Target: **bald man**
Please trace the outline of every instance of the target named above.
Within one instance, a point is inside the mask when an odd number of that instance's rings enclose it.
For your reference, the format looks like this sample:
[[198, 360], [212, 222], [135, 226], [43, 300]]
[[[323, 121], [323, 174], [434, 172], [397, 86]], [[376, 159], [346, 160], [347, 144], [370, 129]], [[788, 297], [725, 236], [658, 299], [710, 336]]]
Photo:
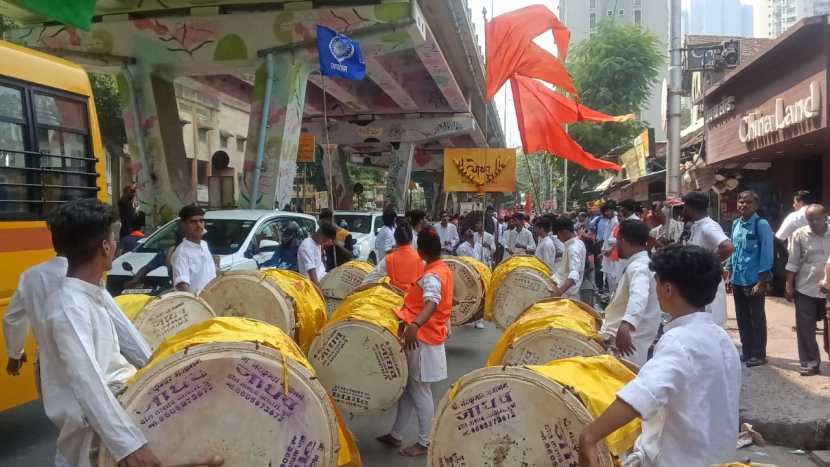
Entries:
[[828, 216], [823, 205], [813, 204], [808, 206], [805, 212], [807, 224], [794, 232], [789, 243], [789, 258], [786, 267], [787, 274], [786, 285], [786, 298], [795, 304], [798, 350], [802, 376], [812, 376], [820, 373], [820, 352], [816, 339], [816, 322], [826, 318], [826, 294], [822, 290], [825, 267], [830, 256], [830, 230], [827, 223]]

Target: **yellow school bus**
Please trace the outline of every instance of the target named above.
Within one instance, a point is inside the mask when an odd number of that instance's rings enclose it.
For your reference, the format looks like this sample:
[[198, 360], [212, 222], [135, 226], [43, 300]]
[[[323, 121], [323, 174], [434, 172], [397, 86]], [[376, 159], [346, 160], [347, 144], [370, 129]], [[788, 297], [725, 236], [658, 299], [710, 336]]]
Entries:
[[[78, 65], [53, 56], [0, 40], [0, 316], [5, 314], [22, 272], [31, 266], [48, 259], [54, 255], [45, 220], [50, 211], [63, 202], [80, 197], [97, 197], [106, 202], [105, 157], [88, 74]], [[5, 371], [6, 354], [1, 328], [0, 338], [3, 342], [0, 375], [0, 412], [37, 398], [33, 372], [34, 342], [30, 335], [26, 350], [29, 361], [19, 377], [9, 377]]]

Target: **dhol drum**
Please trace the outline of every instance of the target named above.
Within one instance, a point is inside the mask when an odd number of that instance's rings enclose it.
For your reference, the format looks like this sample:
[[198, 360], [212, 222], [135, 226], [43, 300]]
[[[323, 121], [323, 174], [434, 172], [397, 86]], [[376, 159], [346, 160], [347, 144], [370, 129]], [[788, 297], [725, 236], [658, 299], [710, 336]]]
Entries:
[[491, 293], [486, 297], [485, 312], [485, 319], [492, 322], [500, 329], [505, 329], [509, 326], [530, 306], [541, 300], [552, 297], [554, 289], [556, 284], [551, 277], [551, 272], [547, 266], [535, 257], [524, 255], [513, 256], [495, 269], [491, 283]]
[[155, 350], [165, 339], [179, 333], [193, 325], [213, 318], [215, 315], [210, 305], [202, 299], [189, 292], [170, 292], [155, 298], [148, 295], [122, 295], [114, 298], [116, 302], [144, 337], [151, 349]]
[[[635, 376], [611, 355], [580, 357], [558, 360], [539, 366], [507, 367], [488, 367], [476, 370], [461, 378], [439, 404], [436, 413], [427, 465], [431, 467], [506, 465], [516, 466], [555, 467], [578, 464], [578, 439], [582, 430], [615, 400], [616, 392]], [[630, 450], [640, 432], [639, 420], [635, 420], [616, 431], [600, 444], [600, 466], [611, 467], [615, 465], [614, 457]]]
[[[135, 376], [119, 399], [128, 413], [147, 438], [149, 447], [164, 465], [221, 465], [227, 467], [282, 465], [318, 465], [322, 466], [361, 465], [350, 433], [339, 423], [336, 409], [297, 345], [280, 329], [262, 322], [241, 318], [216, 318], [196, 325], [164, 342], [155, 353], [152, 361]], [[102, 449], [99, 466], [115, 467], [116, 463], [107, 450]]]
[[394, 311], [403, 305], [403, 296], [399, 290], [386, 284], [370, 284], [357, 289], [343, 301], [312, 344], [308, 354], [309, 360], [316, 371], [321, 382], [335, 401], [344, 411], [357, 415], [376, 413], [393, 407], [402, 395], [408, 378], [407, 360], [398, 337], [399, 321]]
[[294, 338], [303, 351], [307, 351], [314, 337], [326, 322], [326, 307], [324, 297], [318, 287], [308, 279], [294, 272], [280, 269], [267, 269], [259, 271], [232, 271], [223, 273], [208, 284], [199, 296], [210, 304], [217, 316], [245, 317], [260, 320], [278, 327]]
[[329, 314], [333, 313], [342, 300], [360, 286], [368, 274], [374, 269], [373, 265], [365, 261], [353, 260], [335, 268], [327, 273], [321, 282], [320, 287], [327, 303], [327, 310]]
[[487, 365], [533, 365], [544, 364], [552, 360], [580, 356], [596, 356], [606, 353], [597, 330], [601, 322], [601, 316], [589, 306], [577, 300], [558, 298], [544, 300], [528, 308], [517, 321], [507, 328], [497, 342], [487, 361]]
[[459, 326], [479, 318], [483, 315], [485, 300], [489, 290], [492, 273], [485, 264], [470, 257], [458, 256], [445, 256], [443, 259], [454, 275], [453, 305], [450, 323], [454, 326]]

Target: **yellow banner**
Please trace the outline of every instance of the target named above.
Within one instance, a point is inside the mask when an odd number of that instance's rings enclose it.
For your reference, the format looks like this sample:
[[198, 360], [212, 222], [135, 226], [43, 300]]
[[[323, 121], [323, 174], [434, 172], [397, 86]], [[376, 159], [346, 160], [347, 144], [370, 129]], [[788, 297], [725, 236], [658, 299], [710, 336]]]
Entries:
[[516, 149], [457, 148], [446, 148], [444, 152], [444, 191], [449, 192], [514, 192], [516, 188]]

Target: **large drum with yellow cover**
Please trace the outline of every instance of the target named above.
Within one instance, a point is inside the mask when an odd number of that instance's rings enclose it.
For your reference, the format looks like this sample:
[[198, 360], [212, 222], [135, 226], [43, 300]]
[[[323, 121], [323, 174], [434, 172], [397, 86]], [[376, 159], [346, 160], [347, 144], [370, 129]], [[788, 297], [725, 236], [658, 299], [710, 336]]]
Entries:
[[583, 356], [594, 356], [606, 353], [598, 332], [602, 317], [588, 305], [576, 300], [560, 298], [553, 298], [544, 300], [528, 308], [526, 312], [503, 333], [496, 344], [487, 361], [487, 365], [532, 365], [543, 364], [556, 359]]
[[314, 340], [308, 353], [309, 360], [317, 372], [319, 379], [331, 396], [343, 410], [356, 415], [376, 413], [393, 407], [402, 395], [408, 378], [407, 360], [398, 337], [398, 319], [394, 311], [403, 306], [403, 295], [397, 288], [384, 284], [371, 284], [359, 288], [344, 300]]
[[454, 280], [453, 303], [451, 322], [452, 326], [459, 326], [481, 317], [484, 311], [485, 299], [488, 293], [492, 274], [490, 270], [485, 264], [470, 257], [460, 256], [446, 256], [442, 258], [453, 273]]
[[353, 260], [346, 263], [333, 269], [327, 273], [321, 282], [320, 287], [327, 304], [327, 310], [329, 314], [333, 313], [343, 299], [344, 299], [357, 288], [360, 287], [366, 277], [375, 267], [366, 261]]
[[[262, 322], [241, 318], [215, 318], [196, 325], [164, 342], [156, 351], [151, 362], [130, 381], [126, 390], [119, 398], [127, 412], [146, 437], [150, 448], [165, 466], [181, 465], [196, 466], [219, 465], [227, 467], [283, 465], [360, 466], [360, 458], [351, 435], [340, 423], [335, 407], [297, 345], [279, 328]], [[115, 459], [103, 448], [99, 464], [104, 467], [116, 467]]]
[[525, 255], [513, 256], [498, 266], [493, 273], [490, 289], [491, 293], [486, 297], [485, 310], [485, 319], [492, 322], [500, 329], [506, 329], [530, 306], [542, 300], [553, 296], [556, 285], [551, 276], [552, 272], [543, 262], [534, 257]]
[[217, 316], [247, 317], [275, 325], [293, 337], [303, 351], [307, 351], [314, 337], [326, 321], [326, 309], [325, 300], [319, 288], [308, 279], [292, 271], [277, 269], [267, 269], [258, 271], [231, 271], [223, 273], [208, 284], [199, 296], [210, 304]]
[[[596, 357], [578, 357], [553, 361], [544, 365], [516, 367], [488, 367], [476, 370], [459, 379], [437, 407], [427, 465], [431, 467], [504, 465], [509, 466], [559, 467], [578, 464], [578, 441], [581, 431], [615, 400], [617, 391], [634, 378], [634, 374], [612, 356], [605, 355]], [[600, 466], [611, 467], [615, 465], [615, 457], [631, 449], [640, 432], [639, 420], [635, 420], [612, 434], [600, 444]]]
[[215, 317], [213, 310], [207, 302], [189, 292], [170, 292], [157, 297], [146, 295], [121, 295], [114, 298], [116, 302], [144, 337], [151, 349], [155, 349], [166, 339], [194, 325]]

